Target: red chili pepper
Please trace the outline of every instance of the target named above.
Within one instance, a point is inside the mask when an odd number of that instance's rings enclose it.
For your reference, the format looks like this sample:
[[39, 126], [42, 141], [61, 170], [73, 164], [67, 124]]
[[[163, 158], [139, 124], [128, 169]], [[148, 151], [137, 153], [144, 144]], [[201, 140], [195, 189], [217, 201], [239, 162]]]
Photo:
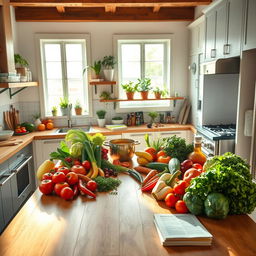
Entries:
[[156, 177], [155, 179], [148, 183], [144, 186], [141, 188], [142, 192], [147, 192], [152, 191], [152, 190], [155, 186], [159, 179], [159, 177]]
[[94, 198], [96, 198], [96, 195], [91, 191], [85, 187], [82, 180], [79, 180], [78, 187], [81, 193], [82, 194], [86, 194]]
[[79, 190], [78, 189], [78, 185], [74, 185], [73, 187], [74, 197], [78, 196]]

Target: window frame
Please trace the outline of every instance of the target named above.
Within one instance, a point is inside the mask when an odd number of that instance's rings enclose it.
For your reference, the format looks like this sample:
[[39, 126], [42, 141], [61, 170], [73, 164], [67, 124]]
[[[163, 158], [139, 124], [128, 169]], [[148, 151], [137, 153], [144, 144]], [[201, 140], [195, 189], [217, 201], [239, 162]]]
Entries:
[[[164, 75], [166, 77], [167, 85], [169, 84], [170, 95], [174, 94], [173, 74], [172, 55], [172, 44], [173, 34], [113, 34], [113, 48], [114, 56], [116, 59], [118, 64], [115, 70], [115, 77], [119, 85], [120, 85], [121, 75], [122, 69], [120, 64], [122, 60], [119, 59], [121, 47], [122, 42], [118, 41], [124, 41], [123, 43], [128, 44], [131, 40], [135, 41], [130, 43], [136, 43], [136, 41], [145, 41], [140, 43], [141, 45], [147, 43], [147, 44], [160, 42], [161, 43], [165, 43], [168, 45], [165, 49], [165, 53], [169, 54], [169, 58], [166, 58], [167, 65], [166, 69], [170, 71], [168, 75], [166, 71]], [[147, 112], [151, 111], [155, 111], [156, 107], [159, 111], [173, 111], [173, 103], [174, 102], [170, 101], [170, 105], [161, 107], [157, 106], [149, 107], [143, 107], [142, 105], [143, 110]], [[120, 102], [118, 102], [116, 108], [116, 113], [124, 113], [137, 111], [139, 107], [135, 108], [128, 108], [120, 107]], [[119, 95], [119, 90], [120, 86], [118, 86], [115, 89], [115, 95]], [[141, 60], [141, 72], [143, 76], [143, 67], [144, 65]], [[141, 58], [145, 50], [144, 48], [141, 52]]]
[[[52, 42], [61, 43], [61, 56], [65, 57], [65, 53], [62, 53], [66, 43], [75, 43], [79, 40], [84, 41], [85, 45], [83, 48], [83, 50], [86, 55], [84, 59], [84, 65], [86, 61], [87, 66], [91, 66], [90, 43], [90, 34], [46, 34], [36, 33], [35, 36], [37, 52], [37, 66], [39, 78], [39, 82], [41, 86], [39, 86], [39, 96], [40, 100], [41, 116], [46, 117], [50, 117], [54, 119], [66, 119], [66, 116], [58, 116], [54, 117], [47, 115], [46, 106], [47, 102], [46, 101], [46, 91], [47, 87], [45, 79], [45, 56], [43, 56], [45, 52], [43, 48], [41, 51], [42, 47], [45, 43]], [[88, 110], [87, 114], [79, 115], [81, 116], [72, 115], [72, 118], [80, 119], [86, 117], [93, 117], [92, 100], [92, 89], [89, 83], [89, 77], [86, 71], [83, 78], [84, 82], [87, 82], [88, 93], [84, 91], [87, 98], [88, 106]], [[67, 83], [67, 79], [65, 79], [66, 87], [68, 89]], [[63, 92], [65, 96], [64, 85], [63, 87]], [[62, 75], [64, 72], [62, 69]], [[66, 76], [63, 77], [66, 78]], [[63, 68], [63, 63], [62, 66]]]

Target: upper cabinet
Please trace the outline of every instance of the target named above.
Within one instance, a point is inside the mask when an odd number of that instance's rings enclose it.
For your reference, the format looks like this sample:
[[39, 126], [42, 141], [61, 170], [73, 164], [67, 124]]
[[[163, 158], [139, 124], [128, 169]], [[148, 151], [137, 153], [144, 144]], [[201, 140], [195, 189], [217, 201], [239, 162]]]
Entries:
[[238, 56], [240, 55], [240, 49], [241, 41], [243, 4], [243, 0], [224, 0], [222, 1], [218, 1], [206, 10], [205, 19], [205, 24], [206, 28], [205, 35], [205, 60], [209, 61], [220, 58], [224, 58]]
[[256, 0], [244, 0], [245, 2], [245, 14], [244, 31], [243, 50], [247, 50], [251, 49], [256, 48]]

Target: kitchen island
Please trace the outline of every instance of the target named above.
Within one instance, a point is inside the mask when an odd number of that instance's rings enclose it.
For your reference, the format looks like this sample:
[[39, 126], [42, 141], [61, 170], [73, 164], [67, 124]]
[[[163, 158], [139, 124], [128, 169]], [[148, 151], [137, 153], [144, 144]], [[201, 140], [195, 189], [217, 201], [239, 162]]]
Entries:
[[142, 256], [146, 255], [159, 256], [163, 255], [202, 256], [251, 256], [256, 255], [256, 223], [246, 215], [229, 216], [224, 220], [216, 220], [200, 217], [199, 219], [213, 236], [213, 244], [209, 247], [162, 247], [153, 220], [153, 213], [170, 213], [169, 209], [162, 202], [158, 202], [146, 193], [142, 194], [137, 183], [129, 176], [122, 174], [120, 178], [122, 182], [118, 189], [118, 194], [104, 193], [99, 193], [96, 200], [80, 196], [76, 200], [66, 201], [59, 197], [42, 195], [39, 190], [35, 192], [12, 221], [0, 237], [0, 256], [36, 255], [53, 256], [63, 255], [114, 256], [122, 255]]

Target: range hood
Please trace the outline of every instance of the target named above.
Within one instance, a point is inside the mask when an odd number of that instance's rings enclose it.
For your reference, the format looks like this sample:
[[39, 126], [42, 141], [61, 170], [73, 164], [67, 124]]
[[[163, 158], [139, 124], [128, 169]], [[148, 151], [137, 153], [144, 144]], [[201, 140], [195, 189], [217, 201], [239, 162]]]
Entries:
[[237, 74], [239, 73], [240, 65], [240, 57], [235, 57], [233, 58], [217, 59], [217, 60], [210, 62], [204, 63], [202, 64], [201, 73], [205, 75], [216, 74]]

